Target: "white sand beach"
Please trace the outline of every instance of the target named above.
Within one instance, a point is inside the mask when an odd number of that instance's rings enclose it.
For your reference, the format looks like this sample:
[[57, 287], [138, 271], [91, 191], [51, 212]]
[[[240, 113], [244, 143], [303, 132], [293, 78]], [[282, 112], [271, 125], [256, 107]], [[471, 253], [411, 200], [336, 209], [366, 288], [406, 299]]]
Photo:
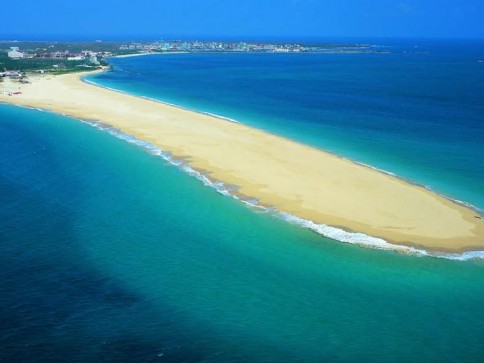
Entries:
[[[239, 186], [241, 195], [259, 199], [260, 203], [311, 221], [382, 238], [392, 243], [442, 251], [459, 251], [481, 249], [484, 244], [484, 222], [475, 211], [421, 187], [320, 150], [237, 123], [98, 87], [81, 81], [79, 73], [46, 77], [35, 79], [31, 84], [19, 85], [23, 94], [11, 96], [0, 94], [0, 102], [47, 109], [81, 119], [97, 120], [116, 128], [125, 133], [150, 142], [188, 162], [192, 168], [206, 172], [212, 179]], [[2, 87], [10, 87], [7, 81]]]

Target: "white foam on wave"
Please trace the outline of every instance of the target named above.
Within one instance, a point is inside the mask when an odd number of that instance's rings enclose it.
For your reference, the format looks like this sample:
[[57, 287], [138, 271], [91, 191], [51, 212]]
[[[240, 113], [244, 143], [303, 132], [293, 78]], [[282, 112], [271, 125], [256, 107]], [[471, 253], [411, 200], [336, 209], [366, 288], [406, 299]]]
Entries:
[[127, 92], [121, 91], [117, 89], [102, 85], [85, 77], [81, 77], [81, 81], [82, 81], [88, 84], [94, 85], [98, 87], [110, 90], [121, 93], [128, 94]]
[[397, 175], [395, 173], [388, 171], [384, 169], [378, 168], [368, 164], [362, 162], [356, 161], [343, 157], [342, 158], [344, 159], [362, 166], [366, 167], [384, 174], [391, 175], [389, 176], [397, 177]]
[[484, 251], [469, 251], [461, 253], [432, 252], [417, 248], [389, 243], [383, 239], [366, 235], [362, 233], [350, 232], [334, 227], [323, 224], [319, 224], [273, 208], [260, 205], [256, 198], [242, 198], [237, 195], [238, 186], [231, 186], [219, 181], [212, 180], [206, 175], [192, 168], [191, 166], [179, 159], [174, 158], [171, 153], [165, 151], [149, 142], [140, 140], [133, 136], [124, 133], [119, 130], [96, 121], [82, 120], [81, 121], [95, 127], [131, 144], [133, 144], [144, 149], [153, 155], [160, 157], [170, 164], [177, 167], [184, 172], [200, 181], [205, 185], [214, 189], [223, 196], [227, 196], [238, 200], [254, 210], [270, 213], [274, 216], [294, 225], [311, 230], [316, 233], [323, 236], [338, 241], [358, 245], [364, 247], [375, 249], [393, 251], [422, 257], [424, 256], [463, 261], [477, 259], [484, 259]]
[[201, 113], [218, 118], [231, 122], [236, 123], [240, 123], [240, 122], [232, 118], [231, 118], [224, 116], [209, 112], [201, 112]]
[[350, 232], [334, 227], [322, 224], [318, 224], [313, 222], [278, 210], [274, 215], [288, 222], [313, 231], [321, 235], [341, 242], [353, 244], [368, 248], [393, 251], [416, 256], [424, 256], [454, 260], [460, 260], [462, 261], [476, 259], [484, 259], [484, 251], [468, 251], [461, 253], [433, 252], [408, 246], [398, 245], [390, 243], [380, 238], [369, 236], [362, 233]]
[[194, 177], [200, 181], [205, 185], [213, 188], [219, 193], [227, 196], [231, 195], [233, 188], [227, 187], [223, 182], [214, 182], [204, 174], [192, 168], [186, 163], [179, 159], [174, 158], [170, 153], [165, 151], [149, 142], [140, 140], [133, 136], [124, 133], [115, 128], [96, 121], [84, 120], [80, 120], [98, 129], [109, 133], [117, 138], [142, 148], [149, 152], [152, 155], [160, 157], [170, 164], [177, 167], [189, 175]]

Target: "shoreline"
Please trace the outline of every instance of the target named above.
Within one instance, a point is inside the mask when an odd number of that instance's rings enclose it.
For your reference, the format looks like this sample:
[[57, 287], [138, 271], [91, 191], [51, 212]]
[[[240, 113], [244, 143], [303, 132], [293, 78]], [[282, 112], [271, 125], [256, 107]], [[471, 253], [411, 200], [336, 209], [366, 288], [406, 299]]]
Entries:
[[[80, 80], [83, 74], [57, 76], [50, 80], [43, 79], [24, 88], [24, 94], [16, 96], [0, 96], [1, 101], [28, 107], [45, 109], [83, 120], [96, 120], [125, 134], [150, 143], [172, 154], [177, 160], [187, 160], [186, 164], [196, 171], [205, 170], [208, 177], [226, 184], [239, 186], [240, 194], [250, 199], [258, 199], [263, 206], [273, 206], [282, 214], [287, 214], [314, 224], [312, 231], [319, 226], [340, 229], [354, 234], [363, 233], [368, 236], [386, 241], [396, 246], [407, 246], [428, 251], [451, 253], [480, 250], [484, 243], [484, 222], [476, 217], [475, 211], [455, 201], [439, 195], [421, 185], [413, 185], [400, 178], [350, 160], [245, 125], [170, 105], [163, 102], [134, 96]], [[135, 125], [122, 111], [102, 112], [103, 104], [119, 105], [120, 101], [129, 102], [130, 115], [150, 118]], [[335, 209], [333, 216], [327, 205], [344, 201], [346, 206]], [[49, 91], [64, 90], [61, 99], [49, 96]], [[402, 209], [402, 218], [387, 216], [387, 206], [390, 213], [397, 213]], [[233, 154], [225, 159], [219, 155], [219, 148]], [[186, 142], [196, 142], [198, 148], [187, 150]], [[80, 93], [84, 100], [82, 105], [77, 104], [75, 95]], [[331, 173], [325, 174], [329, 167], [330, 172], [336, 172], [345, 175], [338, 178]], [[365, 208], [363, 213], [351, 213], [353, 208]], [[164, 117], [154, 117], [150, 112], [162, 112]], [[202, 133], [209, 145], [205, 145], [198, 132]], [[164, 140], [168, 134], [178, 141]], [[389, 200], [377, 201], [382, 194]], [[205, 154], [202, 158], [196, 153], [197, 149]], [[124, 117], [124, 121], [116, 121], [116, 116]], [[226, 163], [234, 158], [238, 163]], [[283, 158], [284, 152], [293, 157]], [[285, 180], [271, 176], [271, 172]], [[316, 173], [310, 168], [318, 168]], [[374, 213], [371, 218], [365, 215]], [[271, 144], [268, 148], [263, 142]], [[103, 101], [96, 101], [100, 96]], [[249, 155], [252, 160], [246, 160]]]

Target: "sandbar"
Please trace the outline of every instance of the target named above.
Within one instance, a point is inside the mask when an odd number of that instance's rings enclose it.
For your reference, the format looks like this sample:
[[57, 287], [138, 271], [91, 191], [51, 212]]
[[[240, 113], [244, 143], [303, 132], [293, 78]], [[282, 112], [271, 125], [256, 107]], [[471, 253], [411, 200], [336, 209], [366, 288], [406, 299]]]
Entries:
[[22, 94], [13, 96], [0, 95], [0, 102], [45, 109], [80, 119], [96, 120], [142, 140], [148, 141], [188, 163], [192, 168], [203, 171], [212, 179], [240, 187], [237, 193], [248, 198], [256, 198], [262, 204], [313, 222], [381, 238], [391, 243], [422, 248], [433, 251], [456, 252], [471, 250], [482, 250], [484, 245], [484, 222], [476, 211], [424, 188], [312, 147], [238, 123], [92, 85], [82, 81], [80, 73], [38, 78], [30, 84], [20, 85]]

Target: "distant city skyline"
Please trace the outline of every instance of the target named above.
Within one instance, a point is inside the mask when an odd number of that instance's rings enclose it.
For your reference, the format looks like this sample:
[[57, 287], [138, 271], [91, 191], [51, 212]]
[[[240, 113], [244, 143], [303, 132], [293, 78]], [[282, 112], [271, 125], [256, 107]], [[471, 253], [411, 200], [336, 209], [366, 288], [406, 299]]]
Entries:
[[94, 0], [85, 0], [81, 2], [54, 0], [47, 2], [25, 0], [18, 12], [12, 11], [4, 13], [0, 27], [0, 39], [49, 39], [82, 40], [99, 38], [108, 40], [131, 39], [257, 39], [264, 40], [352, 38], [358, 37], [447, 38], [484, 39], [484, 3], [478, 0], [331, 0], [324, 1], [312, 0], [207, 0], [203, 1], [187, 0], [138, 0], [134, 5], [126, 0], [98, 2]]

